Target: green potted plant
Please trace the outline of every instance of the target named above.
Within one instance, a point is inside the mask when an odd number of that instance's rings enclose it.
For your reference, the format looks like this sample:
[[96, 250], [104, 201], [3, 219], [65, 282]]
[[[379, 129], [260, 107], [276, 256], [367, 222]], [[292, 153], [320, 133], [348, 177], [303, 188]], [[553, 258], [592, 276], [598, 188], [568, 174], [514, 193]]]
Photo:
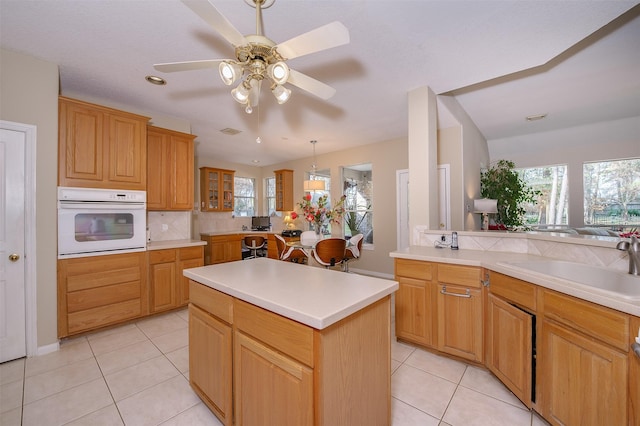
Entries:
[[525, 210], [522, 204], [528, 202], [535, 203], [540, 192], [529, 187], [520, 177], [514, 169], [515, 165], [512, 161], [504, 160], [500, 160], [481, 174], [481, 194], [482, 198], [497, 199], [497, 213], [495, 217], [495, 221], [498, 226], [512, 229], [524, 226], [524, 218]]

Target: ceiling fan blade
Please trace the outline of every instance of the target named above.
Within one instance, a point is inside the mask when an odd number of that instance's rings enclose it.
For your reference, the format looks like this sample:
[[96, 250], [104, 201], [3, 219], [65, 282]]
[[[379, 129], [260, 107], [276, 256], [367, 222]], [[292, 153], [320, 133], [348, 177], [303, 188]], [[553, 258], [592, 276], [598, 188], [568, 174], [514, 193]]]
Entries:
[[247, 42], [243, 34], [238, 31], [228, 19], [217, 10], [211, 1], [207, 0], [182, 0], [182, 2], [205, 21], [218, 32], [235, 47], [247, 44]]
[[225, 61], [222, 59], [217, 59], [213, 60], [203, 60], [195, 61], [179, 62], [156, 64], [153, 66], [157, 71], [166, 72], [188, 71], [215, 68], [217, 68], [222, 61]]
[[278, 53], [287, 60], [350, 43], [350, 39], [348, 30], [341, 22], [335, 21], [331, 23], [302, 34], [287, 41], [281, 43], [276, 46]]
[[326, 100], [332, 97], [336, 92], [336, 90], [330, 86], [304, 74], [291, 69], [288, 81], [287, 82], [304, 90], [322, 99]]

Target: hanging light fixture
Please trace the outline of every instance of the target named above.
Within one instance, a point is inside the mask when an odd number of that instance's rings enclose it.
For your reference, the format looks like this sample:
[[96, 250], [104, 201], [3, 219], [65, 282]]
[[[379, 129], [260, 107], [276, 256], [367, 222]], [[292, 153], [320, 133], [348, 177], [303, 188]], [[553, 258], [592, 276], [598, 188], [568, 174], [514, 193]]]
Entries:
[[316, 171], [317, 166], [316, 159], [315, 146], [317, 142], [315, 139], [310, 141], [313, 147], [313, 156], [312, 171], [309, 177], [309, 180], [304, 180], [304, 192], [322, 191], [326, 190], [325, 189], [325, 184], [324, 180], [317, 180]]

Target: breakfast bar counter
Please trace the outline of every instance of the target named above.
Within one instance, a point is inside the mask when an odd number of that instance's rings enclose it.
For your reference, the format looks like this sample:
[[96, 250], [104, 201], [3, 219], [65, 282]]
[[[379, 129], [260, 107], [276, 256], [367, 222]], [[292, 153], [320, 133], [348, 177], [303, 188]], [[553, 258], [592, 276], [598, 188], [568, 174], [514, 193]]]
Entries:
[[183, 274], [190, 279], [189, 334], [190, 382], [193, 389], [223, 424], [370, 425], [389, 425], [391, 409], [391, 305], [391, 294], [398, 289], [398, 282], [264, 258], [186, 269]]

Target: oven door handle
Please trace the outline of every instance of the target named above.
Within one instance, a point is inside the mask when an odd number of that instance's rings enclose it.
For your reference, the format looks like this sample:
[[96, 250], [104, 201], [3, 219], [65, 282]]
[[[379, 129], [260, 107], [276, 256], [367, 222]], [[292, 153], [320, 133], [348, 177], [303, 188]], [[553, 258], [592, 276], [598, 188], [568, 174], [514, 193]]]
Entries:
[[58, 201], [58, 209], [77, 209], [100, 210], [142, 210], [146, 209], [146, 203], [135, 202], [129, 203], [122, 203], [100, 202], [98, 203], [92, 202], [91, 202]]

